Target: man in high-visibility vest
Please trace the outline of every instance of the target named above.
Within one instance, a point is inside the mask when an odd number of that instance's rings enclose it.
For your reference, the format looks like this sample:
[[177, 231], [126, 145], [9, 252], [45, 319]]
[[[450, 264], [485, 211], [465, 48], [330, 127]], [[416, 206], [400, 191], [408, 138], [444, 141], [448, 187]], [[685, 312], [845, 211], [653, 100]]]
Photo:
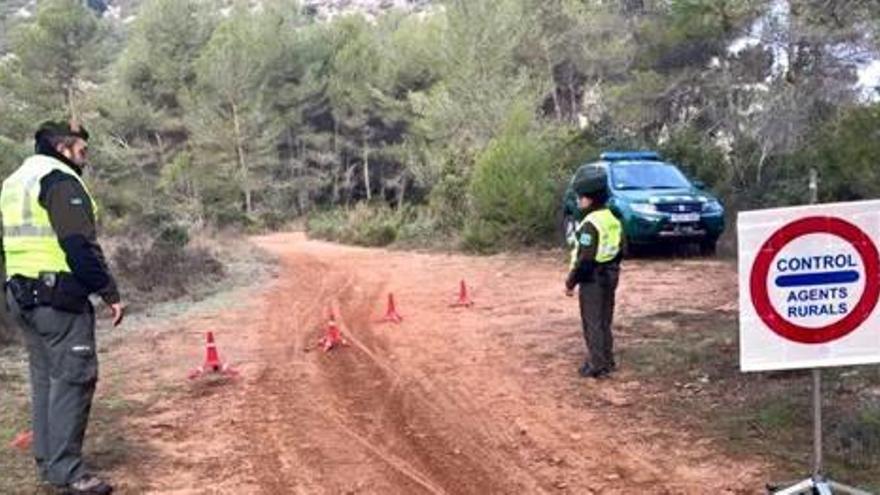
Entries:
[[622, 224], [606, 205], [608, 198], [606, 177], [582, 178], [572, 185], [578, 197], [578, 206], [584, 214], [583, 220], [577, 225], [574, 237], [575, 244], [571, 256], [570, 271], [565, 283], [565, 293], [570, 297], [574, 295], [574, 288], [579, 285], [579, 303], [584, 335], [589, 355], [579, 372], [582, 377], [604, 378], [616, 367], [613, 351], [612, 325], [615, 301], [615, 292], [618, 284], [620, 265], [622, 257], [623, 235]]
[[114, 327], [122, 321], [124, 310], [117, 287], [96, 239], [96, 206], [81, 176], [87, 158], [88, 134], [81, 126], [47, 121], [35, 134], [35, 153], [4, 181], [0, 193], [0, 215], [2, 219], [2, 246], [6, 299], [11, 314], [22, 330], [28, 353], [32, 398], [33, 451], [39, 476], [43, 481], [74, 494], [110, 494], [112, 487], [88, 471], [82, 459], [82, 445], [97, 379], [97, 364], [94, 310], [88, 298], [90, 294], [98, 294], [112, 310]]

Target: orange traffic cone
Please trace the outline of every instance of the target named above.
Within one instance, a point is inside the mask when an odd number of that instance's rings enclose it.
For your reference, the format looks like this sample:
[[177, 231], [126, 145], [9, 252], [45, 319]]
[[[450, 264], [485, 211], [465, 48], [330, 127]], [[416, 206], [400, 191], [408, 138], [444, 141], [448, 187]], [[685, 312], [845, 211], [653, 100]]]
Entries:
[[206, 334], [206, 356], [204, 364], [202, 366], [191, 371], [189, 375], [190, 380], [196, 378], [204, 374], [212, 373], [230, 376], [234, 376], [239, 373], [220, 360], [213, 333], [209, 330]]
[[397, 312], [394, 298], [393, 293], [388, 293], [387, 308], [385, 316], [379, 321], [383, 323], [388, 322], [399, 324], [403, 321], [403, 317]]
[[207, 371], [211, 371], [215, 372], [220, 371], [223, 367], [223, 363], [220, 361], [214, 337], [213, 332], [209, 331], [206, 335], [206, 358], [202, 368]]
[[474, 305], [474, 302], [470, 298], [468, 294], [468, 290], [465, 281], [461, 280], [458, 300], [450, 306], [455, 307], [470, 307]]
[[348, 345], [344, 338], [343, 338], [340, 330], [335, 320], [335, 315], [331, 309], [329, 316], [329, 320], [325, 329], [325, 333], [318, 343], [322, 348], [325, 353], [328, 352], [335, 347], [339, 345]]
[[9, 446], [12, 448], [24, 451], [30, 448], [33, 439], [33, 435], [32, 431], [28, 430], [20, 433], [10, 442]]

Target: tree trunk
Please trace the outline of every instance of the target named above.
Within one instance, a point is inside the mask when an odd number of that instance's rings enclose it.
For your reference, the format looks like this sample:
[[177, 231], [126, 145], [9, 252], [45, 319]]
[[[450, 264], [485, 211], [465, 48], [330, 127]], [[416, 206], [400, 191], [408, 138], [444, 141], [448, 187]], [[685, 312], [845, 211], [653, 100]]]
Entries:
[[622, 13], [627, 14], [643, 14], [645, 10], [644, 0], [622, 0], [620, 3]]
[[400, 182], [398, 192], [398, 202], [397, 206], [398, 210], [402, 210], [404, 205], [406, 191], [407, 185], [406, 176], [402, 174], [400, 178]]
[[562, 114], [558, 93], [558, 88], [553, 68], [552, 62], [550, 58], [550, 49], [545, 40], [540, 41], [544, 52], [544, 56], [549, 78], [552, 83], [552, 96], [555, 114], [557, 121], [563, 121]]
[[344, 189], [347, 191], [345, 203], [346, 207], [350, 207], [353, 198], [354, 186], [356, 181], [355, 177], [357, 172], [357, 161], [352, 162], [348, 162], [348, 164], [344, 174]]
[[156, 148], [157, 162], [160, 169], [164, 168], [165, 164], [164, 147], [164, 143], [161, 134], [155, 131], [154, 136], [156, 143]]
[[230, 104], [232, 113], [234, 130], [234, 138], [237, 158], [242, 179], [242, 183], [245, 199], [245, 213], [249, 215], [253, 212], [252, 197], [252, 192], [249, 175], [249, 169], [247, 164], [241, 131], [240, 121], [237, 106], [234, 100], [230, 99]]
[[338, 170], [334, 170], [331, 165], [331, 173], [333, 178], [332, 193], [332, 201], [334, 207], [340, 202], [340, 190], [339, 181], [340, 173], [338, 173], [344, 169], [344, 162], [340, 155], [338, 141], [339, 126], [334, 115], [333, 143], [334, 155], [336, 158], [339, 165]]
[[68, 109], [70, 119], [72, 123], [75, 122], [78, 124], [82, 124], [79, 121], [79, 116], [77, 112], [75, 106], [74, 83], [71, 79], [67, 85], [66, 98], [66, 102]]
[[756, 185], [760, 185], [763, 179], [763, 171], [766, 160], [768, 156], [769, 143], [764, 143], [761, 148], [761, 153], [757, 164], [756, 177]]
[[363, 175], [364, 183], [366, 194], [366, 198], [368, 202], [371, 200], [370, 167], [369, 166], [369, 145], [367, 141], [366, 137], [364, 137], [363, 150]]

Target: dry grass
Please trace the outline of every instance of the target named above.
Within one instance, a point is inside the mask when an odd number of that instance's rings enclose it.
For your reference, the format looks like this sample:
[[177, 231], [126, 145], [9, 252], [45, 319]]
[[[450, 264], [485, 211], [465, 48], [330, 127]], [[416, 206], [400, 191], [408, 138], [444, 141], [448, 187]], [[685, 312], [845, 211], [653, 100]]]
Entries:
[[[199, 283], [188, 285], [180, 297], [163, 303], [122, 287], [126, 301], [133, 301], [136, 310], [149, 310], [137, 312], [129, 317], [127, 327], [136, 329], [143, 318], [171, 318], [194, 308], [194, 302], [204, 300], [206, 304], [214, 304], [211, 296], [216, 295], [221, 304], [226, 289], [253, 285], [257, 279], [272, 277], [272, 266], [268, 256], [239, 239], [228, 237], [221, 241], [215, 238], [197, 238], [191, 244], [197, 249], [211, 249], [212, 255], [224, 263], [223, 277], [214, 276], [199, 278]], [[52, 494], [54, 490], [36, 483], [31, 453], [11, 449], [9, 445], [16, 435], [30, 428], [30, 405], [26, 355], [23, 347], [15, 344], [0, 345], [0, 494]], [[143, 451], [143, 446], [130, 444], [119, 425], [127, 417], [166, 392], [160, 387], [155, 388], [153, 397], [133, 399], [122, 394], [124, 383], [114, 383], [113, 374], [104, 373], [93, 408], [88, 432], [86, 436], [85, 455], [94, 470], [108, 472], [121, 463], [139, 462], [136, 457], [150, 455]], [[99, 338], [102, 347], [111, 349], [128, 337], [118, 333], [107, 333], [105, 323], [99, 323]], [[156, 271], [168, 268], [155, 264]]]
[[[623, 331], [628, 334], [621, 349], [621, 361], [639, 375], [639, 380], [658, 392], [647, 406], [669, 420], [717, 439], [735, 454], [762, 456], [774, 466], [773, 478], [781, 480], [805, 477], [810, 470], [812, 429], [811, 380], [808, 371], [798, 371], [743, 374], [738, 369], [737, 321], [735, 313], [687, 313], [665, 312], [638, 319]], [[880, 487], [880, 371], [877, 365], [827, 370], [823, 372], [826, 460], [827, 472], [836, 479], [877, 491]]]

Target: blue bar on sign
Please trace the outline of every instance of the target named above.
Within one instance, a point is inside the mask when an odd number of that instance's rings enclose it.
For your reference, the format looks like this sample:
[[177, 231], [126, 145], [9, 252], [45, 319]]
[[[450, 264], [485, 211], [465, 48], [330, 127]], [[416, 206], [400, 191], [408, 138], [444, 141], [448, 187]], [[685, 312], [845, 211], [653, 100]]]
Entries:
[[851, 283], [858, 281], [860, 277], [859, 271], [837, 271], [835, 272], [830, 272], [780, 276], [776, 278], [776, 285], [779, 287], [789, 287], [812, 286]]

